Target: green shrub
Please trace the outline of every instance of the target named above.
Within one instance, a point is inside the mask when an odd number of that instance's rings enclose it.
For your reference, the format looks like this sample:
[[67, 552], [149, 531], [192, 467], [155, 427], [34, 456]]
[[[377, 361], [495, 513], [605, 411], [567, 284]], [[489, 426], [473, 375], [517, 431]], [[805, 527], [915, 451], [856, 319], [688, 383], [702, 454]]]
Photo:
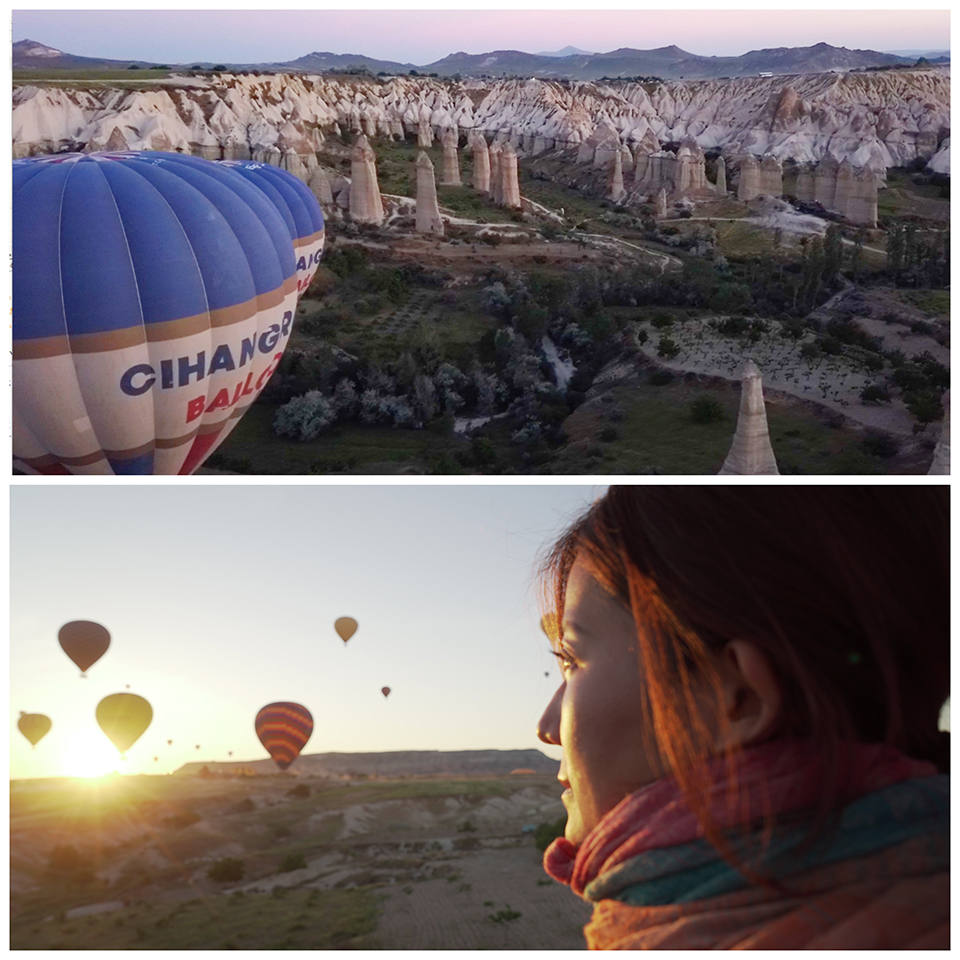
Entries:
[[721, 403], [713, 396], [709, 394], [704, 394], [694, 399], [690, 405], [690, 412], [691, 420], [697, 424], [708, 424], [724, 420], [724, 409]]
[[284, 856], [277, 871], [279, 873], [283, 873], [305, 868], [306, 864], [304, 853], [298, 853], [290, 852]]
[[877, 384], [869, 384], [864, 387], [860, 394], [861, 401], [865, 403], [870, 403], [889, 402], [891, 395]]
[[668, 385], [673, 382], [674, 376], [672, 372], [668, 370], [657, 370], [649, 377], [649, 383], [654, 386], [663, 386]]
[[306, 784], [298, 784], [286, 793], [287, 796], [302, 798], [308, 798], [310, 795], [310, 787]]
[[657, 350], [657, 355], [665, 359], [671, 359], [677, 356], [681, 349], [672, 338], [664, 334], [660, 338]]
[[548, 821], [540, 823], [536, 828], [534, 835], [534, 843], [537, 849], [542, 852], [557, 838], [564, 835], [567, 819], [566, 812], [565, 814], [555, 821]]
[[244, 876], [245, 866], [242, 860], [235, 858], [223, 858], [211, 865], [207, 872], [208, 878], [217, 883], [236, 882], [242, 880]]
[[899, 450], [899, 444], [896, 439], [886, 434], [870, 432], [861, 443], [861, 447], [865, 453], [885, 459], [895, 456]]

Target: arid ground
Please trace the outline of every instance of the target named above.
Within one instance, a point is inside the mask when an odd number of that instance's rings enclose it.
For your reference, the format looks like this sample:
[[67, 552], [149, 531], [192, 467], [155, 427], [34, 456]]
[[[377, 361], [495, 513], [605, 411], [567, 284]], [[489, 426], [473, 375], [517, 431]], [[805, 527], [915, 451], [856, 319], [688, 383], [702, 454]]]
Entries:
[[[532, 829], [563, 816], [556, 779], [538, 773], [493, 779], [325, 780], [307, 777], [128, 777], [97, 781], [61, 780], [17, 781], [11, 784], [11, 948], [16, 949], [584, 949], [583, 928], [591, 908], [544, 874]], [[212, 872], [243, 879], [211, 879]]]

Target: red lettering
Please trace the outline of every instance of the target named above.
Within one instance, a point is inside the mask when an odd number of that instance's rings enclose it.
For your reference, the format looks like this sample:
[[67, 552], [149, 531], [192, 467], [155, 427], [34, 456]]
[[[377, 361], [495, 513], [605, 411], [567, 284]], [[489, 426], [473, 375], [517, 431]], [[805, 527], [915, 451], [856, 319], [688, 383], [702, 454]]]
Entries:
[[243, 382], [238, 382], [235, 389], [233, 397], [229, 405], [232, 406], [236, 404], [240, 398], [243, 387]]
[[273, 360], [269, 366], [262, 372], [257, 381], [255, 390], [260, 391], [272, 375], [278, 365], [280, 360], [282, 357], [282, 353], [278, 353], [273, 358]]
[[200, 396], [188, 402], [187, 407], [187, 411], [186, 422], [188, 423], [202, 415], [204, 411], [206, 400], [205, 396]]
[[254, 391], [250, 388], [250, 384], [253, 375], [251, 371], [248, 374], [242, 390], [241, 396], [245, 396], [253, 393]]
[[224, 388], [219, 391], [210, 405], [206, 408], [206, 412], [210, 412], [216, 409], [230, 407], [228, 390]]

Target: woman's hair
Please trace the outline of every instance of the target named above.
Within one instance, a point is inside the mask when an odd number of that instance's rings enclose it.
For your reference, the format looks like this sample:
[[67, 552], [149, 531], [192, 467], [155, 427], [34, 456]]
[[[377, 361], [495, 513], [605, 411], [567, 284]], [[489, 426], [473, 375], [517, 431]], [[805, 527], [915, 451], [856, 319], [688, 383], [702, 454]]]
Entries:
[[[545, 609], [562, 622], [566, 584], [574, 562], [582, 563], [608, 593], [626, 604], [637, 623], [643, 680], [641, 706], [648, 742], [676, 778], [709, 839], [723, 852], [725, 842], [711, 822], [703, 788], [715, 735], [701, 719], [704, 686], [720, 695], [720, 680], [708, 654], [734, 639], [750, 640], [767, 655], [783, 692], [778, 735], [813, 738], [825, 760], [826, 782], [812, 833], [814, 839], [844, 798], [841, 742], [885, 742], [912, 758], [930, 760], [945, 772], [949, 761], [949, 737], [937, 731], [940, 710], [949, 693], [949, 489], [945, 486], [614, 486], [560, 537], [540, 566]], [[733, 771], [738, 753], [731, 747], [725, 756]]]

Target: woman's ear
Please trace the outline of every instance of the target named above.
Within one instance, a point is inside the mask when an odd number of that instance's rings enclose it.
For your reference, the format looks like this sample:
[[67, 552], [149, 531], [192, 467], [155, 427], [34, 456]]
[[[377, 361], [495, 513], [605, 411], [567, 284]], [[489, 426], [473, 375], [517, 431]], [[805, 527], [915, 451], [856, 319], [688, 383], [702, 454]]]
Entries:
[[746, 640], [733, 640], [726, 644], [720, 654], [718, 664], [723, 692], [722, 706], [727, 722], [727, 733], [718, 737], [717, 749], [732, 745], [744, 747], [768, 738], [775, 733], [781, 718], [782, 695], [780, 685], [767, 654], [755, 644]]

